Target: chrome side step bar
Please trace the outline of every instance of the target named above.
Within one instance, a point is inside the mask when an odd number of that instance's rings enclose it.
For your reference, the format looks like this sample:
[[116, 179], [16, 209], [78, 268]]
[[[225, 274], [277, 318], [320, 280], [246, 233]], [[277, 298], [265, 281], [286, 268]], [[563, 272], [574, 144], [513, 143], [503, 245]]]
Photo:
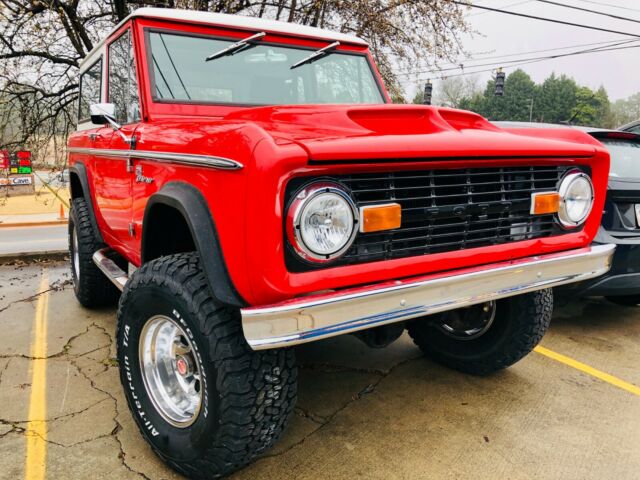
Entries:
[[128, 280], [128, 276], [126, 272], [121, 269], [108, 255], [112, 250], [108, 247], [107, 247], [95, 252], [92, 257], [93, 261], [96, 265], [121, 292]]

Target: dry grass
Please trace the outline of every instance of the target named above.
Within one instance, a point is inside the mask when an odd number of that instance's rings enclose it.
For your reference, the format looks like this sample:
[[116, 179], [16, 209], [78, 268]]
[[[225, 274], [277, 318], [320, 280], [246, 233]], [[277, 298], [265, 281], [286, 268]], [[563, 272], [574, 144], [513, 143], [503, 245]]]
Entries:
[[[10, 197], [0, 198], [0, 215], [13, 215], [34, 214], [59, 213], [60, 201], [54, 195], [43, 187], [39, 187], [39, 191], [32, 195]], [[65, 215], [69, 214], [65, 206]]]

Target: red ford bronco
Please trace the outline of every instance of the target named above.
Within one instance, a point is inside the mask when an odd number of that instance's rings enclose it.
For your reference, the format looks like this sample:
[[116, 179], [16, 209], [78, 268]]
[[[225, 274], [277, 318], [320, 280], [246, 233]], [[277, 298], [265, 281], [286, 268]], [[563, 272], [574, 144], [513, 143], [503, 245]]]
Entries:
[[531, 352], [548, 327], [552, 310], [552, 287], [597, 276], [607, 271], [614, 246], [589, 246], [600, 224], [610, 163], [606, 150], [590, 141], [547, 140], [508, 133], [470, 112], [422, 106], [392, 105], [364, 40], [349, 35], [273, 21], [200, 12], [141, 8], [125, 20], [87, 56], [81, 67], [78, 130], [68, 139], [72, 209], [68, 230], [75, 295], [86, 308], [118, 302], [117, 351], [121, 378], [130, 409], [145, 439], [169, 465], [191, 478], [220, 477], [247, 464], [276, 442], [293, 410], [296, 397], [295, 345], [352, 332], [373, 348], [390, 344], [406, 329], [419, 348], [433, 360], [465, 372], [483, 375], [509, 366]]

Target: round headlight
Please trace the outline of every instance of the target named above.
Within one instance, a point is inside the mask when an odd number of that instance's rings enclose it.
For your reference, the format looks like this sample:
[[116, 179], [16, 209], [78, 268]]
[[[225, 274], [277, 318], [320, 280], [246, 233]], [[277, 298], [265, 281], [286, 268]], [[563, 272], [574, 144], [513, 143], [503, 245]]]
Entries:
[[594, 193], [592, 182], [588, 176], [582, 172], [575, 170], [565, 176], [562, 181], [559, 188], [560, 204], [558, 215], [560, 222], [564, 227], [573, 228], [583, 224], [590, 212], [593, 205]]
[[315, 261], [328, 261], [341, 255], [351, 246], [357, 230], [355, 226], [358, 221], [357, 209], [352, 199], [343, 187], [338, 184], [327, 182], [320, 182], [306, 186], [298, 193], [289, 208], [287, 222], [287, 230], [291, 244], [299, 255], [308, 260]]

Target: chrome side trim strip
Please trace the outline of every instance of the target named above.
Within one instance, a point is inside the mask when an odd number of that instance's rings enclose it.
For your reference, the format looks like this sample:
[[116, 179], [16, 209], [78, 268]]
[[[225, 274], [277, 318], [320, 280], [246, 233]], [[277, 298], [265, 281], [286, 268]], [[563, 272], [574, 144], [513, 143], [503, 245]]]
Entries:
[[273, 305], [241, 309], [242, 323], [245, 337], [250, 346], [256, 350], [290, 346], [445, 311], [592, 278], [607, 273], [616, 245], [604, 244], [564, 252], [532, 257], [496, 264], [425, 276], [297, 298]]
[[222, 157], [205, 155], [137, 150], [126, 150], [68, 147], [67, 152], [72, 153], [92, 155], [100, 157], [130, 159], [139, 159], [163, 162], [183, 164], [193, 166], [198, 166], [209, 167], [227, 170], [237, 170], [243, 168], [243, 164], [234, 160]]
[[114, 261], [107, 257], [107, 254], [112, 250], [108, 247], [107, 247], [95, 252], [92, 257], [93, 261], [96, 265], [121, 292], [128, 280], [128, 276], [123, 270], [118, 267]]

